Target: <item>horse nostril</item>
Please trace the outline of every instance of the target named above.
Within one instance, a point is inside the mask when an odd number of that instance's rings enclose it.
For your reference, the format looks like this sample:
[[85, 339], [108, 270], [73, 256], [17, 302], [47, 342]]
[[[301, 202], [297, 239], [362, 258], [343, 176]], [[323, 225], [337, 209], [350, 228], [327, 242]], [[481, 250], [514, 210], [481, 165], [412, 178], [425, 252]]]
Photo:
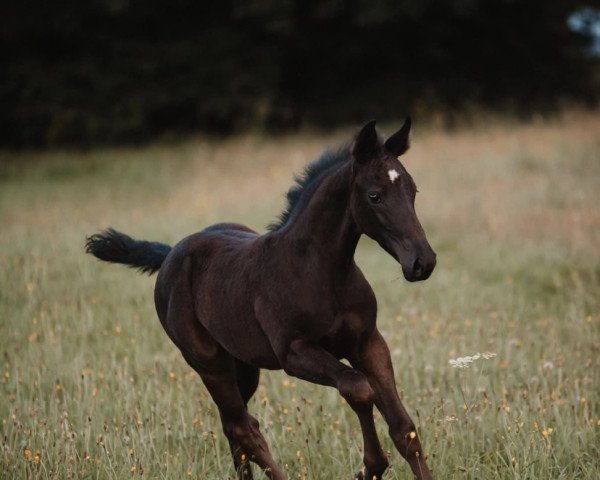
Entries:
[[423, 272], [423, 264], [420, 258], [417, 258], [414, 263], [413, 268], [413, 274], [416, 276], [420, 276]]

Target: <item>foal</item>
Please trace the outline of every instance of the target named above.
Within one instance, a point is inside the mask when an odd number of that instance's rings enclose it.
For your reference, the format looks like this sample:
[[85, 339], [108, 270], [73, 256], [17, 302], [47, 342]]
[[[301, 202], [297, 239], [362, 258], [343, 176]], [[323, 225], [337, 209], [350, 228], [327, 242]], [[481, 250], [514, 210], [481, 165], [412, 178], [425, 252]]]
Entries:
[[[364, 441], [364, 467], [355, 477], [359, 479], [381, 479], [389, 463], [377, 437], [373, 415], [374, 404], [386, 420], [393, 442], [419, 480], [432, 479], [414, 425], [398, 397], [389, 350], [376, 325], [377, 304], [374, 293], [353, 259], [360, 236], [366, 233], [399, 262], [408, 282], [428, 279], [437, 261], [414, 210], [416, 184], [397, 158], [409, 148], [410, 118], [401, 129], [383, 143], [376, 131], [374, 120], [363, 127], [349, 148], [325, 154], [307, 167], [304, 175], [288, 193], [288, 208], [263, 236], [240, 224], [220, 223], [183, 239], [174, 248], [159, 243], [138, 241], [111, 229], [87, 238], [86, 251], [102, 260], [129, 265], [149, 273], [159, 271], [155, 291], [156, 311], [165, 330], [191, 367], [197, 371], [217, 406], [239, 476], [243, 479], [253, 478], [249, 460], [257, 464], [271, 480], [283, 480], [287, 477], [273, 459], [255, 418], [248, 412], [247, 403], [257, 389], [260, 369], [283, 369], [288, 374], [311, 382], [336, 388], [358, 416]], [[347, 358], [351, 367], [339, 361]]]

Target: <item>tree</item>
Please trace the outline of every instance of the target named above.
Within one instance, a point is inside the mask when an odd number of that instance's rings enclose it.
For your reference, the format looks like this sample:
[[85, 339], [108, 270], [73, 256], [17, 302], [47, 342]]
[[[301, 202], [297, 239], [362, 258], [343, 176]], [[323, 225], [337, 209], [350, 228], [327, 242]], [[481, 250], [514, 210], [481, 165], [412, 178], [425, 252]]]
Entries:
[[30, 0], [6, 5], [0, 20], [0, 58], [3, 66], [0, 84], [0, 144], [16, 146], [79, 145], [146, 141], [168, 131], [204, 130], [225, 133], [255, 125], [281, 129], [307, 123], [326, 126], [372, 118], [394, 118], [414, 109], [459, 111], [470, 105], [521, 112], [551, 108], [563, 97], [595, 102], [598, 91], [593, 79], [598, 60], [586, 54], [582, 47], [586, 34], [569, 29], [566, 19], [576, 9], [586, 4], [556, 0], [340, 1], [286, 0], [199, 2], [188, 0], [105, 0], [52, 3]]

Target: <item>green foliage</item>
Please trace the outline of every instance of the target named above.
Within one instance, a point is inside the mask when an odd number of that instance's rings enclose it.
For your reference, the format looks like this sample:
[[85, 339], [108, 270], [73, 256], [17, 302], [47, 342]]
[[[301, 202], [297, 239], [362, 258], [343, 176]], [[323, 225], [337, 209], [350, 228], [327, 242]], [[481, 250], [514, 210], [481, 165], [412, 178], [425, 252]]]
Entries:
[[442, 110], [451, 119], [458, 111], [478, 105], [521, 113], [550, 108], [565, 98], [591, 101], [597, 96], [592, 58], [584, 56], [583, 37], [569, 30], [565, 19], [576, 6], [563, 1], [533, 0], [525, 2], [476, 0], [403, 2], [276, 1], [226, 2], [98, 0], [94, 2], [62, 2], [55, 4], [35, 0], [7, 5], [0, 20], [0, 57], [3, 63], [0, 84], [0, 144], [18, 146], [75, 145], [137, 143], [167, 132], [206, 131], [225, 133], [256, 126], [279, 130], [307, 123], [328, 126], [370, 118], [395, 119], [410, 110], [419, 113]]

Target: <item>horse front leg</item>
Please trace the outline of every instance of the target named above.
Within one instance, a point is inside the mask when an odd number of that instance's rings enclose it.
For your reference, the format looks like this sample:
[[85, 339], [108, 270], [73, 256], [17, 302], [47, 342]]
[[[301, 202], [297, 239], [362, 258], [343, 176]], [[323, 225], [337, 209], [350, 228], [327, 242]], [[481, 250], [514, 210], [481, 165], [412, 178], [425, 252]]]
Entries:
[[375, 394], [365, 375], [359, 371], [340, 362], [324, 349], [301, 340], [295, 340], [291, 344], [282, 364], [285, 371], [290, 375], [318, 384], [335, 387], [351, 407], [358, 417], [362, 432], [364, 447], [364, 454], [363, 459], [365, 468], [355, 477], [360, 480], [366, 479], [370, 480], [374, 478], [381, 479], [384, 471], [388, 468], [388, 461], [377, 436], [373, 416], [373, 409]]
[[390, 435], [398, 451], [407, 461], [417, 479], [422, 480], [432, 480], [432, 475], [427, 465], [414, 423], [406, 411], [400, 399], [395, 385], [394, 374], [388, 347], [378, 330], [375, 330], [369, 339], [359, 352], [357, 357], [352, 363], [364, 373], [375, 392], [375, 403], [382, 414], [388, 425]]

